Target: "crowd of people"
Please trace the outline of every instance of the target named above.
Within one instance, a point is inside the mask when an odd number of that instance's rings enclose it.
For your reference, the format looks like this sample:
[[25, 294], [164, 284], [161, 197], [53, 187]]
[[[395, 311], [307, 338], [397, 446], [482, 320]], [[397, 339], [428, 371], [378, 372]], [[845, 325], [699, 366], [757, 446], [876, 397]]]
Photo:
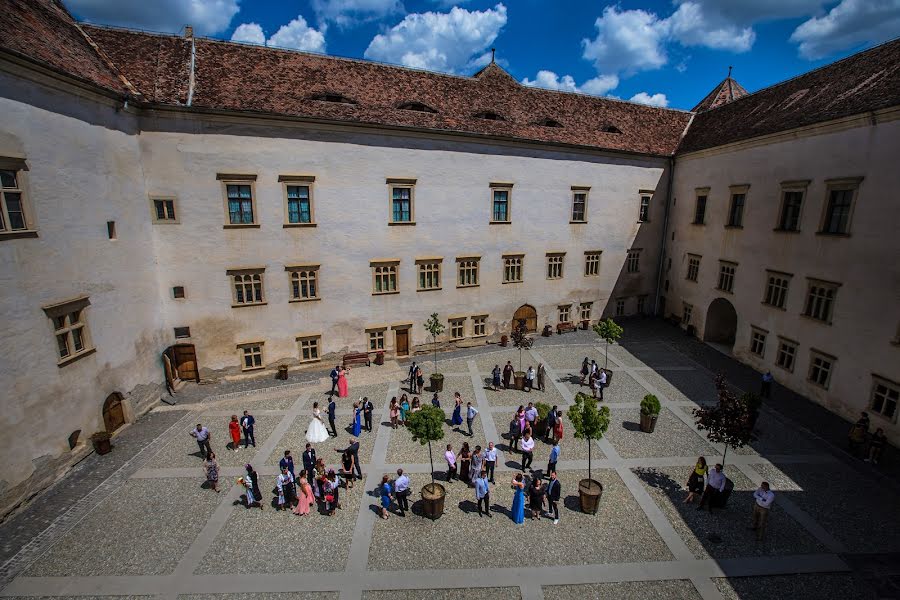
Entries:
[[852, 425], [848, 435], [848, 447], [851, 453], [858, 458], [862, 458], [866, 462], [871, 462], [877, 465], [883, 454], [886, 442], [886, 436], [882, 428], [877, 428], [874, 433], [870, 433], [870, 420], [867, 412], [862, 412], [860, 418]]

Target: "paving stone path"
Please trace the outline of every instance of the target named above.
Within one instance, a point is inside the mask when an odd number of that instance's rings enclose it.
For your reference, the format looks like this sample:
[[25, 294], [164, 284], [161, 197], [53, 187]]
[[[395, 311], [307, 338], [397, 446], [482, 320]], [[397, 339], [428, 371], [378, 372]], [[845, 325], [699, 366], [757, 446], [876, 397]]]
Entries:
[[[869, 468], [853, 462], [827, 439], [797, 426], [780, 410], [764, 406], [758, 442], [727, 456], [726, 471], [736, 486], [727, 508], [712, 514], [682, 503], [684, 482], [699, 453], [720, 462], [722, 447], [712, 447], [694, 426], [690, 409], [714, 399], [711, 368], [726, 370], [736, 388], [752, 385], [752, 377], [733, 364], [685, 344], [663, 324], [626, 326], [627, 340], [608, 349], [608, 361], [615, 374], [605, 399], [612, 416], [609, 434], [591, 443], [591, 475], [605, 485], [598, 515], [584, 515], [578, 510], [577, 481], [587, 475], [587, 445], [566, 428], [558, 470], [564, 493], [559, 526], [546, 519], [517, 526], [509, 520], [510, 478], [520, 469], [519, 454], [510, 451], [503, 434], [516, 406], [538, 400], [567, 409], [579, 388], [577, 375], [583, 356], [605, 362], [606, 350], [590, 331], [539, 340], [523, 357], [524, 365], [544, 363], [549, 381], [545, 392], [495, 392], [484, 385], [494, 363], [518, 362], [518, 351], [492, 347], [440, 356], [446, 387], [441, 400], [449, 415], [454, 390], [480, 410], [473, 438], [445, 427], [446, 440], [435, 444], [435, 465], [443, 481], [443, 445], [495, 441], [500, 449], [491, 519], [478, 518], [472, 490], [459, 482], [449, 483], [445, 514], [435, 522], [422, 518], [417, 504], [408, 516], [379, 519], [376, 485], [400, 466], [411, 475], [413, 491], [431, 480], [427, 448], [412, 440], [405, 428], [391, 429], [386, 413], [390, 398], [404, 392], [405, 367], [394, 363], [350, 372], [351, 398], [339, 401], [339, 437], [316, 447], [332, 468], [349, 438], [352, 400], [366, 394], [376, 406], [373, 431], [360, 436], [363, 480], [341, 494], [342, 508], [334, 517], [246, 509], [235, 481], [248, 461], [258, 468], [267, 502], [283, 449], [292, 449], [298, 465], [313, 401], [324, 406], [329, 386], [309, 373], [277, 386], [272, 381], [188, 387], [175, 406], [160, 406], [117, 438], [116, 451], [104, 457], [92, 456], [30, 507], [0, 527], [3, 549], [0, 583], [2, 597], [82, 597], [243, 600], [258, 598], [363, 599], [574, 598], [867, 598], [894, 585], [900, 548], [900, 520], [894, 515], [900, 493]], [[188, 429], [199, 420], [209, 425], [221, 465], [221, 494], [203, 488], [203, 469]], [[766, 539], [759, 543], [748, 529], [753, 490], [766, 478], [777, 494]], [[257, 447], [232, 451], [224, 447], [228, 416], [246, 408], [258, 418]], [[664, 405], [656, 432], [644, 435], [636, 426], [642, 396], [655, 393]], [[539, 441], [533, 466], [540, 476], [550, 447]]]

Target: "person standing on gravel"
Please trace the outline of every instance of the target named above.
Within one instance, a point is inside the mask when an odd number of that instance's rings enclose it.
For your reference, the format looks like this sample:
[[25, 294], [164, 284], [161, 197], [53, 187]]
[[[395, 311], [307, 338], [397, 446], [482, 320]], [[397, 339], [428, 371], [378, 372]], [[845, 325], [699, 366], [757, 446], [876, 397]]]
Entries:
[[479, 411], [473, 407], [471, 402], [467, 402], [466, 417], [466, 421], [468, 432], [469, 437], [473, 437], [473, 423]]
[[554, 526], [559, 523], [559, 516], [558, 503], [561, 497], [561, 485], [558, 480], [556, 471], [555, 470], [550, 473], [550, 481], [546, 488], [546, 495], [548, 503], [548, 508], [547, 512], [548, 516], [552, 513]]
[[195, 429], [190, 431], [190, 435], [195, 438], [199, 446], [201, 458], [205, 461], [212, 452], [210, 444], [210, 438], [211, 434], [207, 428], [198, 422]]
[[362, 474], [359, 459], [359, 452], [360, 444], [355, 438], [351, 437], [349, 445], [344, 449], [334, 449], [340, 453], [349, 452], [353, 455], [354, 461], [354, 468], [358, 479], [362, 480]]
[[362, 407], [364, 422], [364, 427], [368, 432], [372, 432], [372, 419], [374, 407], [372, 402], [367, 397], [363, 397]]
[[244, 445], [245, 449], [250, 445], [256, 448], [254, 431], [255, 419], [247, 410], [243, 410], [243, 415], [240, 422], [244, 439]]

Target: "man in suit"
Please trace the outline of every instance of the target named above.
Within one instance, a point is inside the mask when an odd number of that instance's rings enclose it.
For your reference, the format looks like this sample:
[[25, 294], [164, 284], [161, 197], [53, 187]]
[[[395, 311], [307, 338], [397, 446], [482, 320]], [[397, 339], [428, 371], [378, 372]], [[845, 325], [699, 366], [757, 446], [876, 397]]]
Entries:
[[243, 432], [245, 450], [251, 443], [254, 448], [256, 448], [254, 431], [255, 419], [247, 410], [243, 411], [243, 416], [240, 422]]
[[283, 470], [287, 469], [293, 480], [295, 473], [294, 464], [292, 456], [290, 450], [285, 450], [283, 458], [279, 461], [279, 468]]
[[336, 391], [337, 384], [339, 379], [339, 365], [336, 365], [331, 371], [330, 375], [332, 382], [332, 386], [330, 394], [333, 397]]
[[333, 437], [337, 437], [336, 427], [335, 423], [336, 415], [336, 403], [332, 395], [328, 407], [328, 417], [329, 423], [333, 433]]
[[548, 501], [548, 515], [552, 512], [554, 525], [558, 524], [559, 520], [559, 516], [558, 503], [561, 497], [561, 486], [558, 480], [556, 471], [555, 470], [550, 473], [550, 481], [547, 487], [546, 494]]
[[335, 451], [342, 454], [346, 451], [348, 451], [353, 455], [354, 461], [354, 469], [358, 478], [361, 480], [363, 476], [361, 470], [359, 458], [359, 450], [360, 444], [355, 438], [351, 437], [350, 439], [350, 443], [346, 449], [340, 449], [336, 448]]
[[367, 397], [363, 397], [363, 402], [362, 406], [364, 421], [364, 428], [371, 433], [372, 429], [372, 417], [374, 408], [373, 404]]
[[414, 360], [410, 366], [408, 376], [408, 388], [411, 393], [415, 393], [416, 387], [416, 380], [417, 364]]
[[310, 443], [307, 443], [302, 457], [304, 469], [306, 470], [307, 478], [308, 483], [312, 486], [315, 479], [315, 466], [317, 458], [315, 450]]

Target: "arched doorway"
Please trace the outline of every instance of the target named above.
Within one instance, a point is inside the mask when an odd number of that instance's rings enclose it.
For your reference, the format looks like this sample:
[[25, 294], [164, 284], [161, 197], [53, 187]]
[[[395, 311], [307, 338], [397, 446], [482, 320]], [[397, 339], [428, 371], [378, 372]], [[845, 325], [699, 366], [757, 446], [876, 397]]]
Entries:
[[731, 302], [724, 298], [715, 298], [708, 308], [704, 330], [704, 341], [712, 343], [725, 345], [730, 348], [734, 345], [737, 328], [737, 313]]
[[530, 305], [526, 304], [521, 306], [515, 311], [511, 325], [513, 329], [517, 326], [520, 320], [524, 320], [526, 328], [529, 333], [537, 331], [537, 316], [536, 309]]
[[125, 421], [124, 408], [122, 404], [123, 397], [120, 393], [114, 392], [107, 397], [102, 410], [105, 429], [108, 433], [112, 433], [124, 425]]
[[191, 344], [178, 344], [168, 348], [163, 354], [162, 358], [167, 387], [170, 390], [174, 390], [178, 386], [181, 381], [194, 381], [199, 382], [199, 370], [197, 362], [195, 346]]

